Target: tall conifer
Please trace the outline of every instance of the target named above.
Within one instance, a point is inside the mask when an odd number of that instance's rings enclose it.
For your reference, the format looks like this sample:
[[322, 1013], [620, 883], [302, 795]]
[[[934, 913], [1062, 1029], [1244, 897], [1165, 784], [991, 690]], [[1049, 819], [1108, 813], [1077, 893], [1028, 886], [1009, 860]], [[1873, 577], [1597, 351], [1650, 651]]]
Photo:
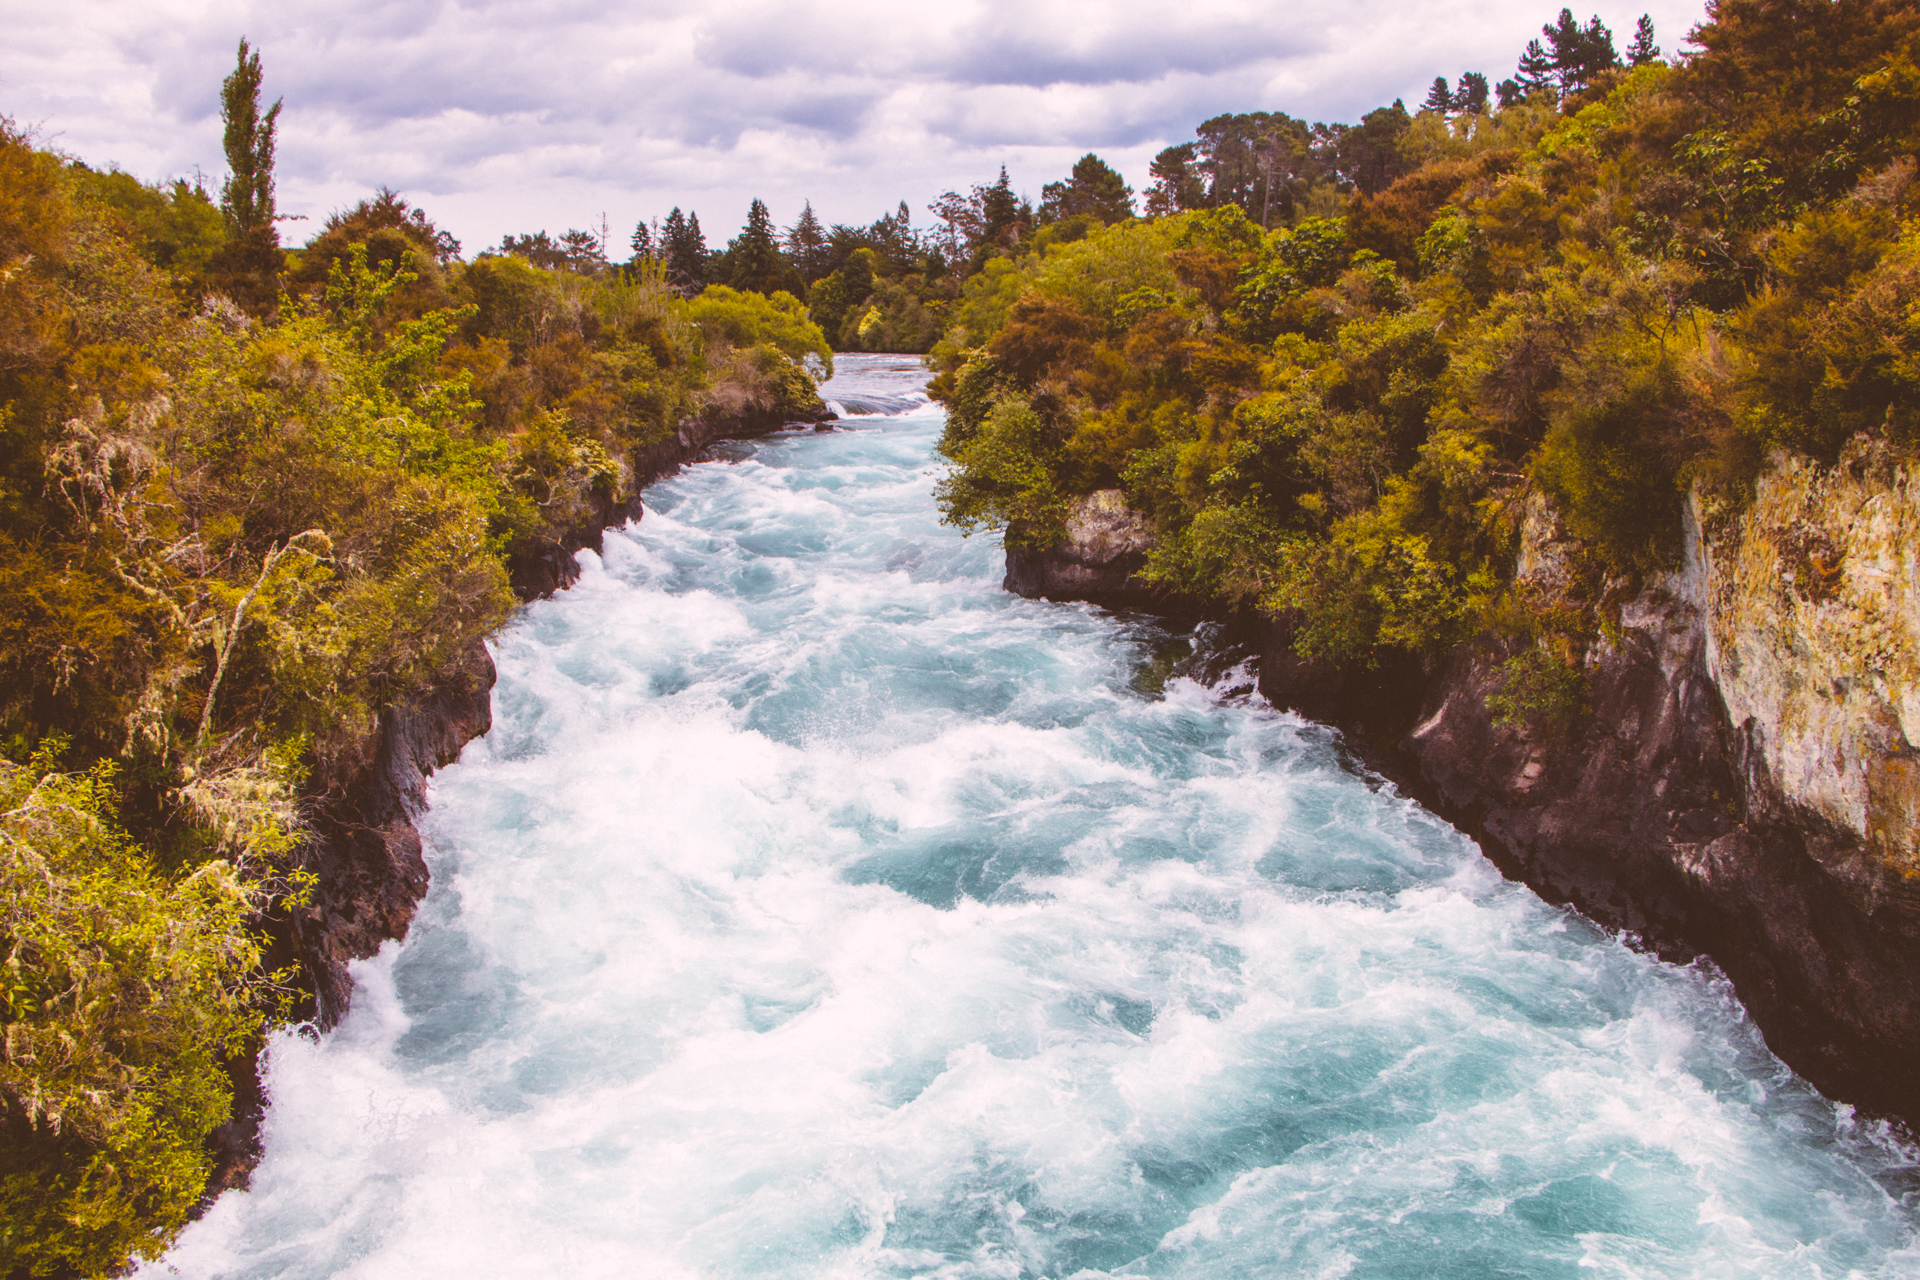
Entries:
[[787, 256], [800, 273], [804, 281], [810, 285], [828, 273], [830, 251], [827, 232], [815, 213], [808, 199], [798, 220], [787, 232], [785, 240]]
[[741, 290], [769, 294], [782, 287], [785, 264], [782, 258], [769, 212], [764, 203], [757, 198], [751, 201], [747, 222], [740, 235], [728, 246], [728, 258], [731, 271], [731, 286]]
[[688, 218], [676, 205], [671, 211], [661, 229], [660, 250], [666, 261], [669, 277], [675, 286], [687, 295], [696, 294], [704, 287], [707, 253], [696, 214]]
[[1649, 14], [1643, 14], [1637, 22], [1634, 39], [1628, 50], [1628, 61], [1631, 66], [1638, 67], [1659, 60], [1662, 51], [1654, 41], [1654, 25]]
[[230, 172], [222, 187], [220, 200], [227, 241], [216, 257], [213, 274], [216, 286], [244, 309], [258, 316], [270, 312], [277, 301], [279, 272], [282, 264], [276, 227], [273, 172], [277, 122], [282, 104], [279, 99], [263, 115], [259, 105], [263, 75], [258, 55], [243, 37], [239, 43], [236, 68], [223, 82], [221, 96], [224, 131], [223, 144]]

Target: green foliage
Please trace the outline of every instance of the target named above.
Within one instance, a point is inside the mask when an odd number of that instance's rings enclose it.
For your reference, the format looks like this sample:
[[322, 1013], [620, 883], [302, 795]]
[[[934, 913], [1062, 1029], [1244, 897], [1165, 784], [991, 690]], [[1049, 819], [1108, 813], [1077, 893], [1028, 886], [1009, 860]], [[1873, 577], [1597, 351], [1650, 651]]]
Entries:
[[166, 274], [185, 309], [196, 307], [209, 286], [215, 259], [224, 241], [225, 231], [220, 210], [204, 190], [179, 178], [164, 186], [151, 186], [115, 168], [99, 174], [76, 163], [70, 170], [78, 198], [110, 212], [119, 219], [142, 258]]
[[747, 222], [739, 237], [730, 244], [726, 252], [731, 277], [730, 282], [735, 289], [767, 295], [779, 292], [798, 293], [804, 286], [798, 272], [785, 261], [780, 252], [773, 223], [764, 203], [755, 198], [751, 203]]
[[0, 968], [0, 1020], [5, 1021], [0, 1073], [6, 1140], [0, 1152], [0, 1267], [43, 1275], [59, 1267], [92, 1276], [116, 1269], [131, 1257], [157, 1257], [197, 1204], [211, 1167], [203, 1136], [228, 1116], [232, 1100], [224, 1062], [251, 1046], [274, 999], [273, 979], [261, 973], [261, 945], [247, 925], [261, 895], [257, 873], [218, 859], [175, 878], [157, 873], [113, 817], [118, 800], [111, 763], [70, 775], [52, 767], [52, 743], [25, 766], [0, 761], [0, 909], [7, 958]]
[[1769, 257], [1773, 286], [1750, 303], [1732, 322], [1746, 354], [1740, 380], [1746, 395], [1750, 428], [1770, 445], [1789, 447], [1831, 463], [1855, 433], [1881, 430], [1908, 449], [1920, 444], [1920, 230], [1899, 224], [1887, 210], [1869, 205], [1855, 205], [1807, 214], [1780, 238]]
[[943, 327], [940, 312], [930, 307], [909, 287], [899, 282], [884, 279], [878, 281], [859, 306], [849, 309], [843, 319], [837, 342], [838, 349], [886, 352], [927, 352], [940, 337]]
[[1495, 724], [1512, 729], [1564, 735], [1587, 709], [1588, 689], [1584, 673], [1562, 655], [1539, 643], [1529, 644], [1500, 664], [1498, 687], [1487, 695], [1488, 709], [1493, 712]]
[[1436, 555], [1431, 538], [1404, 530], [1389, 512], [1364, 512], [1341, 522], [1326, 540], [1299, 539], [1282, 547], [1276, 584], [1260, 602], [1266, 611], [1298, 618], [1294, 646], [1301, 656], [1372, 665], [1383, 648], [1430, 653], [1467, 639], [1476, 627], [1480, 609], [1496, 584], [1483, 565], [1468, 571]]
[[957, 464], [936, 485], [944, 520], [970, 532], [984, 525], [1009, 525], [1009, 540], [1043, 547], [1059, 537], [1072, 496], [1060, 492], [1053, 479], [1053, 460], [1061, 445], [1058, 436], [1024, 398], [1009, 396], [996, 400], [977, 428], [943, 445], [943, 451]]
[[1273, 591], [1298, 548], [1290, 543], [1288, 532], [1276, 527], [1269, 514], [1254, 502], [1231, 505], [1211, 504], [1199, 511], [1187, 525], [1155, 545], [1142, 576], [1148, 581], [1197, 598], [1221, 601], [1237, 607], [1256, 603]]
[[768, 344], [792, 360], [802, 362], [813, 356], [820, 361], [828, 377], [832, 372], [832, 351], [819, 325], [814, 323], [797, 297], [783, 291], [769, 296], [735, 290], [723, 285], [710, 285], [696, 297], [680, 305], [679, 312], [709, 342], [722, 342], [737, 349]]
[[1096, 155], [1089, 153], [1076, 162], [1069, 178], [1062, 182], [1050, 183], [1044, 188], [1040, 214], [1043, 221], [1056, 222], [1075, 217], [1090, 217], [1102, 223], [1125, 221], [1133, 215], [1133, 193], [1121, 176]]

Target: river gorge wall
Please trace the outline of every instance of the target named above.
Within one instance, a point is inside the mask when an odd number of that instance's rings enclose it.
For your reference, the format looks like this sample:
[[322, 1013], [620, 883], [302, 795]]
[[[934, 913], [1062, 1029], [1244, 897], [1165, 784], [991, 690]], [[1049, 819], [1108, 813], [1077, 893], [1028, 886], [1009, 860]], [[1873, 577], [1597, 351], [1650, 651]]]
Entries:
[[[1830, 469], [1784, 455], [1774, 458], [1745, 509], [1718, 512], [1697, 492], [1687, 505], [1683, 561], [1619, 605], [1617, 623], [1573, 657], [1586, 686], [1586, 711], [1567, 727], [1502, 723], [1488, 702], [1503, 689], [1510, 644], [1489, 636], [1434, 659], [1343, 671], [1294, 657], [1285, 620], [1235, 619], [1242, 638], [1260, 652], [1261, 691], [1273, 702], [1335, 725], [1369, 765], [1476, 838], [1504, 873], [1679, 962], [1706, 956], [1728, 976], [1776, 1054], [1829, 1095], [1920, 1125], [1920, 782], [1910, 733], [1920, 712], [1920, 513], [1911, 466], [1862, 441]], [[1061, 541], [1047, 549], [1009, 549], [1007, 587], [1023, 595], [1153, 610], [1157, 599], [1137, 575], [1152, 541], [1143, 540], [1115, 490], [1081, 500]], [[1528, 508], [1516, 577], [1546, 597], [1569, 591], [1576, 548], [1541, 500]]]

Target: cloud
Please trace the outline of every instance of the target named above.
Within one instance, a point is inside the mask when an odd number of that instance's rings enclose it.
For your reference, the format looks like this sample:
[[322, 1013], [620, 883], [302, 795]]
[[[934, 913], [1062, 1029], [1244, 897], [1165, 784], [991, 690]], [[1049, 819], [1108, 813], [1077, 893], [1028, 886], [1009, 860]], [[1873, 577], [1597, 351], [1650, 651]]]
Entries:
[[[314, 221], [385, 184], [408, 193], [475, 249], [510, 231], [585, 225], [604, 214], [619, 227], [676, 205], [703, 210], [711, 238], [728, 236], [756, 195], [788, 222], [807, 198], [828, 219], [866, 222], [904, 198], [917, 210], [943, 190], [991, 179], [1002, 164], [1031, 192], [1095, 149], [1141, 186], [1150, 157], [1220, 111], [1279, 110], [1312, 119], [1350, 119], [1397, 96], [1417, 99], [1433, 76], [1481, 68], [1499, 79], [1550, 12], [1536, 0], [1200, 0], [1176, 10], [1143, 0], [964, 0], [916, 9], [877, 0], [320, 0], [298, 7], [253, 0], [82, 0], [30, 7], [15, 0], [0, 61], [0, 108], [93, 164], [116, 163], [147, 178], [223, 173], [217, 91], [243, 33], [262, 54], [268, 96], [286, 99], [279, 150], [281, 205]], [[1652, 11], [1669, 52], [1701, 15], [1698, 1], [1677, 0]], [[1620, 33], [1630, 31], [1639, 8], [1601, 14]]]

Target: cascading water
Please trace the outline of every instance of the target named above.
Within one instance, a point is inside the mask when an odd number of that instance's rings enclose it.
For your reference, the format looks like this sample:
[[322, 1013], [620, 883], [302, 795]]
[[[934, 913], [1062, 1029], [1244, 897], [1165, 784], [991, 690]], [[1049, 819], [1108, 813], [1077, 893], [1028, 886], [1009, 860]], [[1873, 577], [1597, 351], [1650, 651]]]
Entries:
[[353, 1014], [326, 1038], [282, 1034], [271, 1047], [266, 1153], [249, 1192], [228, 1194], [152, 1274], [218, 1277], [1067, 1277], [1912, 1276], [1920, 1273], [1920, 1188], [1913, 1149], [1822, 1099], [1770, 1055], [1721, 980], [1646, 957], [1498, 876], [1468, 840], [1344, 763], [1336, 738], [1235, 688], [1166, 677], [1180, 640], [1143, 621], [1008, 597], [995, 542], [941, 527], [931, 496], [940, 412], [915, 395], [917, 362], [851, 356], [827, 393], [849, 408], [908, 410], [740, 446], [649, 491], [649, 509], [563, 597], [531, 606], [499, 642], [494, 730], [437, 779], [426, 825], [434, 882], [410, 941], [359, 967]]

